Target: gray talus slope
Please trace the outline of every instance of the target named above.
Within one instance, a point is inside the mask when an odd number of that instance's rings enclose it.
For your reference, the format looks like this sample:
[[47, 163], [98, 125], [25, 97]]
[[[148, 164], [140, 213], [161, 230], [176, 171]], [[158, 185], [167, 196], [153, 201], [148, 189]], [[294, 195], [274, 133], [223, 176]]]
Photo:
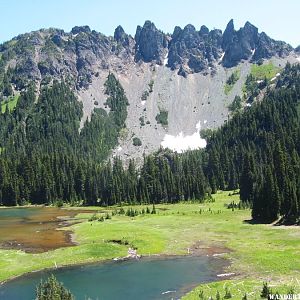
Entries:
[[[116, 67], [110, 70], [117, 76], [125, 91], [129, 102], [126, 129], [122, 130], [118, 147], [113, 151], [112, 156], [118, 155], [124, 160], [134, 157], [140, 163], [144, 153], [148, 154], [157, 150], [167, 134], [175, 137], [182, 133], [183, 136], [190, 136], [197, 132], [196, 125], [200, 125], [201, 129], [216, 128], [222, 125], [229, 117], [228, 107], [236, 95], [240, 95], [247, 76], [251, 70], [251, 64], [248, 60], [233, 68], [224, 68], [221, 64], [216, 66], [215, 75], [198, 73], [190, 74], [186, 77], [180, 76], [169, 68], [151, 63], [145, 63], [139, 64], [131, 62], [121, 69]], [[85, 120], [89, 119], [95, 106], [107, 109], [104, 104], [107, 97], [104, 86], [109, 70], [99, 69], [99, 75], [93, 78], [92, 82], [87, 89], [83, 89], [78, 92], [79, 99], [83, 104], [84, 115], [81, 126]], [[227, 96], [224, 91], [226, 81], [235, 70], [239, 70], [240, 77]], [[275, 65], [283, 67], [287, 61], [296, 62], [296, 56], [292, 55], [286, 58], [271, 58], [271, 62]], [[168, 126], [163, 126], [156, 121], [157, 114], [163, 110], [168, 111]], [[137, 137], [142, 141], [142, 145], [138, 147], [133, 145], [133, 137]], [[148, 96], [143, 98], [144, 91], [148, 91]], [[152, 92], [149, 87], [153, 83]], [[266, 59], [265, 63], [270, 62]]]

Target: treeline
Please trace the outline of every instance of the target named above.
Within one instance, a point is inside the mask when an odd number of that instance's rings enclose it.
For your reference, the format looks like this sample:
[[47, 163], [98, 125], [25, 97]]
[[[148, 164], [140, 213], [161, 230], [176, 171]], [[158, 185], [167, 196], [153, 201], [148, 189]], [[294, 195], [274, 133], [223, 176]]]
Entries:
[[255, 103], [243, 113], [237, 114], [225, 125], [221, 129], [214, 132], [208, 141], [207, 150], [209, 157], [207, 173], [211, 188], [230, 189], [240, 188], [240, 197], [242, 201], [253, 203], [252, 217], [258, 221], [271, 222], [282, 216], [286, 222], [296, 222], [300, 215], [300, 163], [299, 159], [300, 147], [300, 69], [299, 65], [292, 66], [288, 64], [277, 83], [277, 88], [269, 92], [262, 102]]
[[[211, 192], [202, 169], [201, 154], [194, 152], [188, 153], [184, 157], [171, 153], [163, 153], [146, 157], [142, 169], [138, 172], [133, 160], [129, 162], [128, 169], [123, 167], [122, 161], [118, 158], [101, 165], [89, 159], [81, 159], [74, 155], [64, 154], [56, 151], [50, 154], [35, 153], [24, 156], [20, 156], [16, 159], [0, 158], [0, 197], [2, 205], [21, 205], [29, 202], [33, 204], [54, 204], [60, 201], [72, 203], [81, 203], [87, 205], [112, 205], [126, 203], [134, 204], [139, 203], [147, 203], [176, 202], [186, 200], [204, 199]], [[194, 168], [190, 168], [190, 161], [195, 161]]]
[[96, 110], [89, 122], [79, 132], [79, 122], [82, 116], [82, 107], [68, 87], [61, 83], [54, 83], [53, 88], [44, 88], [37, 102], [32, 88], [22, 95], [15, 110], [0, 115], [1, 154], [0, 159], [0, 203], [7, 205], [14, 205], [26, 202], [51, 204], [60, 201], [72, 202], [81, 201], [87, 205], [109, 205], [125, 203], [156, 203], [167, 202], [171, 203], [188, 200], [203, 200], [219, 189], [226, 190], [240, 189], [241, 200], [253, 206], [252, 217], [259, 221], [271, 222], [281, 216], [287, 222], [297, 222], [300, 214], [300, 162], [299, 158], [300, 148], [299, 102], [300, 90], [300, 67], [287, 65], [277, 83], [277, 87], [268, 93], [263, 101], [254, 103], [242, 113], [238, 113], [222, 127], [211, 134], [206, 149], [179, 154], [164, 150], [145, 157], [142, 167], [138, 169], [132, 159], [126, 169], [118, 158], [105, 162], [112, 148], [116, 146], [119, 132], [125, 125], [128, 102], [123, 89], [114, 75], [110, 74], [105, 84], [106, 92], [108, 96], [106, 103], [110, 109], [109, 114], [102, 110]]

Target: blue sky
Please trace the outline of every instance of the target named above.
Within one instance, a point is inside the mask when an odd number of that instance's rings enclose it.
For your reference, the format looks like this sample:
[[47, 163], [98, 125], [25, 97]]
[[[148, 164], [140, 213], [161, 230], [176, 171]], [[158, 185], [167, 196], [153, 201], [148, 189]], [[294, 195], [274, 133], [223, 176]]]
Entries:
[[0, 42], [6, 41], [19, 34], [42, 28], [54, 27], [70, 31], [74, 25], [89, 25], [90, 27], [107, 35], [112, 35], [115, 28], [121, 24], [126, 32], [134, 35], [137, 24], [141, 25], [148, 19], [153, 21], [157, 27], [165, 32], [172, 32], [175, 25], [184, 26], [190, 22], [198, 29], [203, 23], [211, 29], [215, 27], [224, 30], [229, 20], [233, 18], [237, 29], [248, 20], [258, 27], [260, 31], [264, 31], [273, 38], [284, 40], [294, 46], [300, 45], [300, 0], [253, 0], [249, 1], [227, 0], [187, 0], [183, 1], [175, 0], [154, 0], [150, 1], [122, 0], [25, 0], [0, 0]]

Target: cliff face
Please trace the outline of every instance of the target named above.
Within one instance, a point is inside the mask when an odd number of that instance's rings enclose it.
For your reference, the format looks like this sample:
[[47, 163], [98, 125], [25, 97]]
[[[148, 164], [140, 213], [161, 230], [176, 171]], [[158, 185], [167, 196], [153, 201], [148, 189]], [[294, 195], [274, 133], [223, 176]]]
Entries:
[[[116, 27], [113, 37], [108, 37], [85, 26], [76, 26], [68, 33], [58, 29], [45, 29], [20, 35], [10, 41], [0, 45], [0, 100], [6, 96], [5, 84], [11, 85], [11, 94], [16, 94], [27, 88], [30, 83], [34, 83], [37, 94], [44, 85], [51, 85], [54, 79], [66, 81], [76, 93], [83, 104], [83, 117], [80, 127], [91, 115], [95, 107], [107, 108], [105, 104], [106, 97], [103, 84], [109, 72], [115, 73], [125, 90], [129, 101], [127, 127], [120, 139], [120, 146], [114, 153], [125, 157], [138, 155], [158, 149], [166, 135], [176, 136], [181, 133], [187, 136], [192, 135], [200, 128], [213, 128], [222, 124], [228, 117], [228, 106], [236, 95], [241, 95], [243, 85], [253, 63], [261, 63], [271, 59], [275, 65], [282, 65], [289, 61], [296, 61], [296, 54], [291, 46], [283, 42], [273, 40], [263, 32], [259, 33], [257, 28], [248, 22], [240, 30], [235, 30], [232, 19], [223, 33], [220, 29], [209, 30], [206, 26], [202, 26], [199, 31], [192, 25], [187, 25], [183, 29], [177, 26], [171, 35], [163, 33], [149, 20], [142, 27], [138, 26], [134, 37], [124, 32], [121, 26]], [[238, 67], [240, 76], [230, 93], [224, 93], [224, 86], [228, 78]], [[156, 117], [162, 112], [167, 112], [168, 123], [163, 125]], [[139, 151], [132, 144], [132, 136], [138, 136], [142, 141]]]

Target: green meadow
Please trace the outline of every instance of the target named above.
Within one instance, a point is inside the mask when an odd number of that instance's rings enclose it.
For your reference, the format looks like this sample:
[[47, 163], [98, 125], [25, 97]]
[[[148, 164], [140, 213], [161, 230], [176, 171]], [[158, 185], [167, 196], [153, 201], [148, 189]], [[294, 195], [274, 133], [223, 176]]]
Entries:
[[[296, 227], [275, 226], [262, 224], [252, 224], [248, 222], [251, 218], [251, 213], [249, 209], [228, 209], [225, 205], [232, 202], [239, 203], [239, 195], [229, 196], [229, 192], [220, 192], [214, 196], [214, 202], [156, 205], [156, 214], [140, 214], [134, 217], [124, 215], [112, 214], [118, 207], [103, 208], [95, 207], [88, 207], [95, 211], [95, 221], [90, 221], [92, 213], [82, 213], [77, 216], [83, 221], [65, 229], [74, 231], [73, 237], [77, 245], [37, 254], [31, 254], [18, 250], [0, 250], [0, 282], [31, 271], [66, 265], [93, 262], [126, 256], [129, 245], [138, 249], [138, 254], [145, 255], [162, 254], [160, 255], [187, 254], [196, 243], [202, 248], [216, 247], [221, 249], [227, 247], [230, 251], [222, 255], [232, 262], [224, 273], [236, 273], [231, 279], [225, 277], [220, 281], [200, 286], [188, 294], [184, 299], [201, 299], [198, 294], [215, 297], [218, 290], [222, 297], [226, 286], [230, 289], [233, 299], [242, 299], [243, 295], [247, 292], [247, 299], [255, 299], [259, 298], [263, 282], [268, 281], [274, 290], [285, 291], [291, 287], [299, 291], [300, 269], [300, 230]], [[97, 221], [102, 216], [106, 217], [107, 213], [113, 217], [102, 222]], [[147, 206], [134, 206], [133, 209], [140, 211]], [[123, 206], [125, 211], [129, 207]]]

